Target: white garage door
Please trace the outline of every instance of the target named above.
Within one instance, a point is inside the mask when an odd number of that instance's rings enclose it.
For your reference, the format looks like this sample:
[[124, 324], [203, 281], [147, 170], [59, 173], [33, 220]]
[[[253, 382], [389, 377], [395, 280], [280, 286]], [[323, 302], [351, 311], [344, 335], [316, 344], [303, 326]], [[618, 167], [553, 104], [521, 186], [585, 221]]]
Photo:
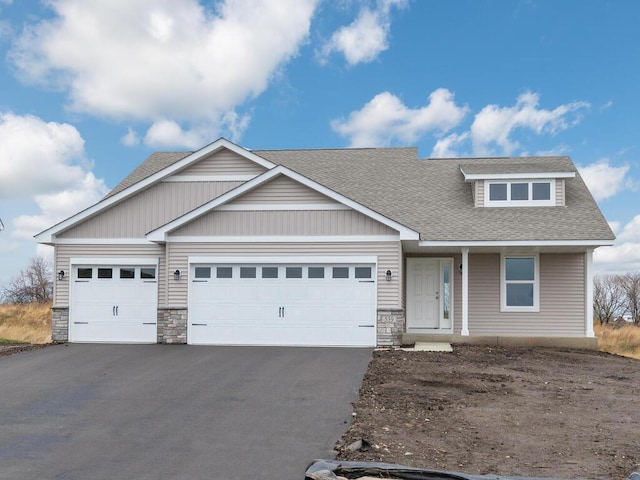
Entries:
[[194, 264], [190, 266], [189, 287], [189, 317], [188, 344], [335, 346], [376, 346], [376, 297], [375, 266], [370, 264]]
[[69, 337], [72, 342], [157, 343], [157, 266], [103, 265], [77, 265], [72, 267], [71, 288], [70, 324]]

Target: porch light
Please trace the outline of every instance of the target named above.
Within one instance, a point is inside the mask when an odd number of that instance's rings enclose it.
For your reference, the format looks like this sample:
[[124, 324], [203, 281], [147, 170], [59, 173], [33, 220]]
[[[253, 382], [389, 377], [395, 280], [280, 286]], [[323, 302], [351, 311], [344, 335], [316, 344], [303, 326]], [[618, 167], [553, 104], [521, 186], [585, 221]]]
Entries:
[[463, 265], [461, 262], [458, 267], [458, 269], [460, 273], [461, 275], [463, 271]]
[[58, 280], [61, 281], [64, 279], [65, 275], [65, 274], [64, 270], [60, 270], [57, 275]]
[[178, 269], [176, 269], [173, 274], [174, 278], [174, 280], [179, 280], [181, 276], [181, 271]]
[[391, 281], [392, 277], [392, 273], [391, 270], [387, 270], [386, 273], [386, 279], [387, 281]]

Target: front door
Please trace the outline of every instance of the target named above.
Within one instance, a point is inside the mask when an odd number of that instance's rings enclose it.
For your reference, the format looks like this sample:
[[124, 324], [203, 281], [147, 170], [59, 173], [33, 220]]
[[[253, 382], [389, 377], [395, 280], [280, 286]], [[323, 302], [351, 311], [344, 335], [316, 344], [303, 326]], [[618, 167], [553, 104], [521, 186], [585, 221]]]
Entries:
[[440, 329], [440, 289], [441, 281], [440, 277], [441, 263], [439, 259], [421, 258], [407, 258], [407, 327], [409, 331], [417, 331]]

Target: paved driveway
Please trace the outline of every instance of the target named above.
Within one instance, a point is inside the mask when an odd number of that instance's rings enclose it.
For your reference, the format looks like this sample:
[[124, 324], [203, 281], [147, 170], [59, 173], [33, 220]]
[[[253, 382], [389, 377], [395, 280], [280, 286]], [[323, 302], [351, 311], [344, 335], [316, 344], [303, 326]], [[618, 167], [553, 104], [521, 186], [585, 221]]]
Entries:
[[59, 480], [112, 479], [302, 479], [307, 464], [315, 458], [330, 456], [332, 447], [346, 429], [352, 413], [350, 402], [354, 401], [371, 354], [371, 349], [283, 348], [273, 347], [210, 347], [155, 345], [75, 345], [55, 346], [0, 359], [0, 479], [54, 479]]

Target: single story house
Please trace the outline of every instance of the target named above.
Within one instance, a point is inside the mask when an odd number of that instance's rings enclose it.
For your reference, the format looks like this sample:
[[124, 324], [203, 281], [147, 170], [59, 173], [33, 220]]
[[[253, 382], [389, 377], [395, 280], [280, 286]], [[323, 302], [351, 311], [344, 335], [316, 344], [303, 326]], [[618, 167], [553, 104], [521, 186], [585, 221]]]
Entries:
[[54, 341], [87, 342], [177, 343], [229, 345], [391, 346], [418, 340], [513, 343], [594, 347], [592, 296], [592, 257], [595, 247], [613, 244], [614, 235], [569, 157], [419, 159], [417, 148], [368, 148], [297, 150], [248, 150], [222, 138], [195, 152], [162, 152], [151, 155], [101, 201], [35, 236], [39, 243], [54, 246], [56, 279], [52, 312]]

